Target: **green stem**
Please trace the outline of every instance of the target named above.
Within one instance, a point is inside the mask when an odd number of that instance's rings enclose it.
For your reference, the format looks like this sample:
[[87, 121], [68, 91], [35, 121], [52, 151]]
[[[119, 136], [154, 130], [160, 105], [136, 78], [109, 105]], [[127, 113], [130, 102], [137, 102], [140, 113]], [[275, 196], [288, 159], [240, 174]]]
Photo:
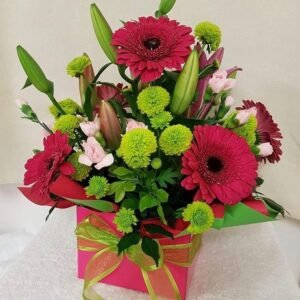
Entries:
[[54, 94], [48, 94], [49, 99], [50, 99], [53, 104], [62, 115], [63, 115], [67, 114], [65, 112], [59, 104], [53, 95]]
[[132, 85], [133, 85], [134, 81], [125, 74], [125, 70], [124, 67], [119, 65], [118, 68], [119, 73], [122, 78], [127, 82]]
[[108, 63], [101, 67], [101, 68], [95, 76], [92, 82], [93, 84], [97, 82], [98, 79], [105, 70], [111, 65], [112, 65], [111, 61], [110, 63]]

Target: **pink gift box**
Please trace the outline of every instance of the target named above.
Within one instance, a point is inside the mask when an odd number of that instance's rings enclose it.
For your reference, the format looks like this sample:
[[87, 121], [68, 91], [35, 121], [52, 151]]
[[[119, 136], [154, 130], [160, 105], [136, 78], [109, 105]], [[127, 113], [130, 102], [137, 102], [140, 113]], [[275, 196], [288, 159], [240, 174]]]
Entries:
[[[125, 256], [118, 268], [102, 280], [101, 283], [104, 283], [147, 293], [147, 289], [139, 266], [130, 261], [130, 260]], [[166, 263], [176, 282], [182, 299], [185, 299], [192, 273], [193, 267], [183, 267], [167, 262]], [[99, 216], [109, 224], [112, 228], [116, 228], [113, 222], [115, 214], [113, 213], [102, 213], [81, 207], [77, 207], [77, 224], [90, 215], [94, 214]], [[88, 262], [95, 253], [78, 250], [78, 278], [84, 278], [85, 268]], [[185, 236], [173, 239], [165, 238], [159, 239], [160, 245], [185, 244], [191, 242], [191, 235]]]

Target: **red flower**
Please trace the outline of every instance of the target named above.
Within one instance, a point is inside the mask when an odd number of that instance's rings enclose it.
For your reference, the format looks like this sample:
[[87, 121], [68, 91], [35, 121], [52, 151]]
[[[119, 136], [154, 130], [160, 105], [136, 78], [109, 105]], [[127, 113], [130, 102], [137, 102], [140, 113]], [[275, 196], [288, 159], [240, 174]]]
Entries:
[[119, 90], [122, 90], [123, 88], [123, 84], [119, 83], [120, 84], [117, 84], [116, 88], [110, 87], [112, 86], [102, 85], [97, 87], [97, 98], [101, 100], [111, 100], [111, 99], [115, 100], [120, 103], [123, 107], [126, 106], [128, 106], [128, 104], [125, 98]]
[[204, 200], [210, 204], [215, 198], [225, 204], [232, 205], [237, 203], [251, 194], [256, 184], [257, 172], [258, 163], [255, 158], [245, 140], [237, 135], [232, 131], [219, 126], [196, 126], [194, 132], [195, 141], [192, 144], [191, 148], [184, 153], [182, 160], [182, 174], [187, 175], [180, 184], [186, 189], [191, 190], [198, 189], [193, 200]]
[[61, 133], [58, 131], [46, 137], [43, 142], [44, 146], [44, 151], [39, 152], [29, 159], [25, 165], [26, 171], [24, 177], [24, 185], [31, 185], [32, 192], [36, 195], [40, 195], [41, 201], [40, 205], [46, 205], [53, 202], [53, 200], [50, 196], [49, 190], [49, 186], [55, 179], [59, 173], [70, 175], [75, 171], [71, 164], [65, 162], [66, 157], [71, 153], [72, 147], [68, 145], [68, 139], [67, 135]]
[[277, 123], [274, 122], [272, 116], [267, 110], [265, 106], [260, 102], [255, 102], [251, 100], [243, 100], [243, 107], [237, 108], [240, 110], [244, 109], [248, 109], [254, 107], [258, 110], [256, 116], [258, 124], [257, 131], [258, 141], [260, 144], [269, 142], [273, 148], [273, 153], [266, 157], [259, 157], [258, 160], [266, 162], [267, 160], [272, 163], [279, 161], [282, 154], [281, 145], [281, 139], [283, 138]]
[[194, 42], [194, 38], [190, 33], [192, 32], [191, 28], [179, 24], [178, 22], [170, 20], [166, 17], [162, 17], [158, 19], [151, 17], [142, 17], [137, 21], [131, 21], [126, 23], [123, 28], [116, 31], [113, 36], [112, 44], [117, 47], [117, 64], [124, 64], [129, 67], [132, 74], [136, 77], [141, 76], [141, 82], [150, 82], [159, 78], [165, 68], [180, 70], [182, 65], [191, 51], [190, 47]]

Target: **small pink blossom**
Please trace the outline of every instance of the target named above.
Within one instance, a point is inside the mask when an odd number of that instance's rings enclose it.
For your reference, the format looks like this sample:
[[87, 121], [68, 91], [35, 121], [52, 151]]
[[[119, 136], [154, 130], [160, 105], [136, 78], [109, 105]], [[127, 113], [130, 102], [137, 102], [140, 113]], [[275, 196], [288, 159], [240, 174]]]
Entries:
[[100, 130], [100, 120], [98, 116], [99, 115], [96, 115], [94, 121], [88, 121], [80, 123], [80, 127], [84, 134], [89, 137], [95, 136]]
[[238, 119], [239, 125], [243, 125], [243, 124], [247, 123], [251, 115], [255, 116], [256, 118], [257, 110], [254, 106], [253, 108], [243, 110], [239, 110], [236, 116], [237, 121]]
[[258, 146], [259, 152], [259, 156], [264, 157], [266, 157], [273, 154], [273, 150], [274, 152], [272, 145], [268, 142], [264, 143], [263, 143], [259, 145]]
[[101, 168], [107, 167], [113, 164], [114, 160], [114, 158], [112, 154], [110, 154], [106, 153], [102, 147], [97, 141], [94, 137], [88, 137], [87, 142], [83, 142], [83, 147], [85, 151], [85, 153], [79, 156], [79, 161], [80, 163], [85, 165], [90, 166], [95, 163], [95, 168], [98, 170], [103, 169]]
[[138, 128], [143, 128], [147, 129], [149, 127], [147, 126], [142, 122], [138, 122], [133, 119], [127, 119], [127, 123], [126, 132], [127, 132], [133, 129]]
[[238, 112], [236, 116], [236, 120], [238, 120], [239, 125], [243, 125], [243, 124], [247, 123], [251, 115], [251, 113], [247, 110], [242, 110]]
[[226, 107], [232, 107], [234, 103], [234, 98], [232, 96], [228, 96], [225, 100], [225, 103], [224, 103]]
[[215, 72], [212, 77], [209, 81], [209, 85], [213, 92], [217, 94], [221, 92], [221, 91], [225, 91], [231, 89], [235, 86], [236, 82], [236, 80], [235, 79], [227, 78], [228, 75], [226, 71], [224, 70], [219, 70]]

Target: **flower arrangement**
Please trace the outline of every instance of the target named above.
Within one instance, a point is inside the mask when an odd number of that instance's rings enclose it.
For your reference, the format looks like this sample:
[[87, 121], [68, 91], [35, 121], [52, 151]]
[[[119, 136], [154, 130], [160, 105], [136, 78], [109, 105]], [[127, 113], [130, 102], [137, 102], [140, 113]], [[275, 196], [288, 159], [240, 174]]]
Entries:
[[[172, 239], [188, 235], [198, 236], [212, 228], [219, 229], [225, 227], [274, 220], [279, 213], [284, 214], [284, 208], [258, 191], [263, 182], [258, 173], [259, 163], [277, 163], [282, 155], [280, 130], [263, 103], [245, 99], [240, 107], [233, 108], [234, 100], [230, 93], [236, 84], [236, 74], [243, 69], [236, 67], [225, 69], [221, 68], [224, 50], [221, 46], [221, 31], [218, 26], [209, 22], [200, 22], [194, 30], [166, 17], [176, 0], [161, 0], [160, 6], [154, 17], [142, 17], [135, 21], [124, 22], [121, 28], [113, 32], [95, 3], [91, 5], [92, 23], [99, 43], [109, 62], [95, 74], [92, 63], [87, 54], [74, 58], [66, 67], [67, 74], [78, 79], [81, 105], [69, 98], [57, 101], [54, 95], [54, 84], [49, 80], [33, 57], [21, 46], [17, 47], [18, 56], [28, 79], [24, 87], [33, 86], [48, 97], [52, 103], [49, 110], [54, 119], [54, 126], [48, 126], [39, 119], [30, 104], [24, 102], [19, 104], [24, 117], [42, 126], [47, 132], [42, 150], [34, 150], [34, 155], [25, 165], [24, 187], [19, 188], [27, 198], [36, 204], [52, 206], [50, 212], [55, 208], [67, 208], [75, 205], [89, 209], [90, 216], [79, 224], [76, 231], [81, 249], [96, 248], [95, 243], [106, 246], [115, 256], [113, 262], [125, 254], [141, 267], [150, 296], [155, 299], [150, 277], [145, 275], [145, 264], [150, 263], [152, 270], [162, 268], [164, 247], [159, 244], [162, 238]], [[116, 84], [99, 80], [108, 67], [115, 67], [124, 82]], [[91, 265], [86, 273], [84, 299], [88, 299], [87, 290], [96, 279], [100, 280], [106, 276], [90, 278]], [[97, 212], [112, 213], [115, 232], [98, 216]], [[173, 286], [176, 296], [180, 295]]]

